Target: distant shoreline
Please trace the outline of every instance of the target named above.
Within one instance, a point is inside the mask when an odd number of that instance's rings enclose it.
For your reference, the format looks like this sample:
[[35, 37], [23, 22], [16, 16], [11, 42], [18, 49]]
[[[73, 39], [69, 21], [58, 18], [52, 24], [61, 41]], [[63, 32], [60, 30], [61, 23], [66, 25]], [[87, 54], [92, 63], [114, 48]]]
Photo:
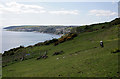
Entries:
[[25, 26], [11, 26], [3, 28], [4, 29], [8, 30], [9, 31], [13, 31], [26, 32], [35, 32], [44, 33], [48, 33], [53, 34], [60, 35], [63, 34], [61, 35], [69, 33], [73, 27], [78, 27], [76, 26], [36, 26], [28, 25], [30, 26], [26, 25], [27, 26], [23, 25]]
[[26, 32], [39, 33], [48, 34], [52, 35], [56, 35], [63, 36], [65, 34], [58, 34], [50, 33], [46, 33], [34, 31], [16, 31], [4, 29], [2, 30], [13, 32]]

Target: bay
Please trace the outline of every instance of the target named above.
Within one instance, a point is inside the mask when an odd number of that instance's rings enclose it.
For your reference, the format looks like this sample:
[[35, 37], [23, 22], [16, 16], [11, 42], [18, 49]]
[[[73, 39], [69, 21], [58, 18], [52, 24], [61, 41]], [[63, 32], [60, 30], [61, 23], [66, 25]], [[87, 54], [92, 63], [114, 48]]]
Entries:
[[2, 52], [3, 54], [3, 52], [13, 48], [18, 47], [21, 45], [27, 47], [25, 46], [33, 45], [39, 42], [43, 42], [47, 40], [50, 40], [54, 38], [60, 38], [61, 36], [60, 35], [50, 34], [43, 33], [33, 32], [20, 32], [10, 31], [2, 30], [2, 37], [1, 35], [2, 39], [1, 38], [2, 42], [2, 50], [0, 50], [0, 52]]

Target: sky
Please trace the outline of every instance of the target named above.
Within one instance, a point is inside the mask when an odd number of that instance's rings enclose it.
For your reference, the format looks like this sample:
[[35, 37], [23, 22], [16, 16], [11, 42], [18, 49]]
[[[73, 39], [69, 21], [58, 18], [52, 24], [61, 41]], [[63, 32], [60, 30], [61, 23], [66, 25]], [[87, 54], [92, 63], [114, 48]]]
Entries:
[[53, 2], [45, 2], [29, 1], [5, 0], [0, 2], [0, 26], [5, 27], [15, 25], [85, 25], [97, 23], [103, 22], [110, 21], [118, 17], [118, 4], [115, 0], [111, 0], [111, 2], [76, 2]]

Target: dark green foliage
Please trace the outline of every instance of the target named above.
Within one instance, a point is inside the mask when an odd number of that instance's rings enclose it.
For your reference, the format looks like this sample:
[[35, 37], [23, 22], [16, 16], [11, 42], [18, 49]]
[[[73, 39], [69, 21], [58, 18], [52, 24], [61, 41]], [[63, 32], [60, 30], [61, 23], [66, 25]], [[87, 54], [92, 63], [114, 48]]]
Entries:
[[54, 43], [59, 40], [57, 39], [54, 39], [50, 40], [46, 40], [48, 41], [38, 43], [33, 46], [37, 46], [48, 45]]
[[54, 51], [53, 56], [55, 55], [59, 55], [65, 53], [62, 51], [58, 51], [60, 52], [55, 52]]
[[15, 55], [14, 54], [14, 52], [20, 49], [24, 48], [24, 46], [19, 46], [21, 47], [14, 48], [4, 52], [2, 55], [3, 56]]
[[42, 44], [46, 45], [50, 45], [48, 44], [54, 43], [59, 40], [57, 39], [54, 39], [46, 41]]
[[110, 52], [112, 53], [116, 53], [120, 52], [120, 49], [119, 48], [115, 48], [115, 49]]
[[72, 29], [71, 32], [72, 33], [77, 33], [90, 32], [96, 31], [109, 28], [110, 27], [115, 25], [119, 25], [120, 23], [120, 18], [116, 18], [116, 19], [110, 22], [101, 23], [89, 25], [77, 27]]
[[119, 25], [120, 23], [120, 18], [116, 18], [115, 20], [111, 21], [111, 25]]
[[48, 42], [53, 43], [59, 40], [57, 39], [53, 39]]
[[41, 42], [34, 45], [35, 46], [42, 46], [44, 44]]

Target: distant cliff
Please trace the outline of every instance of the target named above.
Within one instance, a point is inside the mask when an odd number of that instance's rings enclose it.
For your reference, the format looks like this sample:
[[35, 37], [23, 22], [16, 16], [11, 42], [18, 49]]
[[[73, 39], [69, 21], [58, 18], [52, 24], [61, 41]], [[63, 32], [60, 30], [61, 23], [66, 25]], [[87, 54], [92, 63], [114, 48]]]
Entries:
[[6, 29], [9, 31], [16, 31], [29, 32], [35, 32], [46, 33], [59, 34], [65, 34], [69, 33], [72, 28], [76, 26], [56, 26], [50, 25], [52, 26], [48, 25], [50, 26], [41, 26], [29, 25], [25, 25], [23, 26], [11, 26], [3, 28]]

